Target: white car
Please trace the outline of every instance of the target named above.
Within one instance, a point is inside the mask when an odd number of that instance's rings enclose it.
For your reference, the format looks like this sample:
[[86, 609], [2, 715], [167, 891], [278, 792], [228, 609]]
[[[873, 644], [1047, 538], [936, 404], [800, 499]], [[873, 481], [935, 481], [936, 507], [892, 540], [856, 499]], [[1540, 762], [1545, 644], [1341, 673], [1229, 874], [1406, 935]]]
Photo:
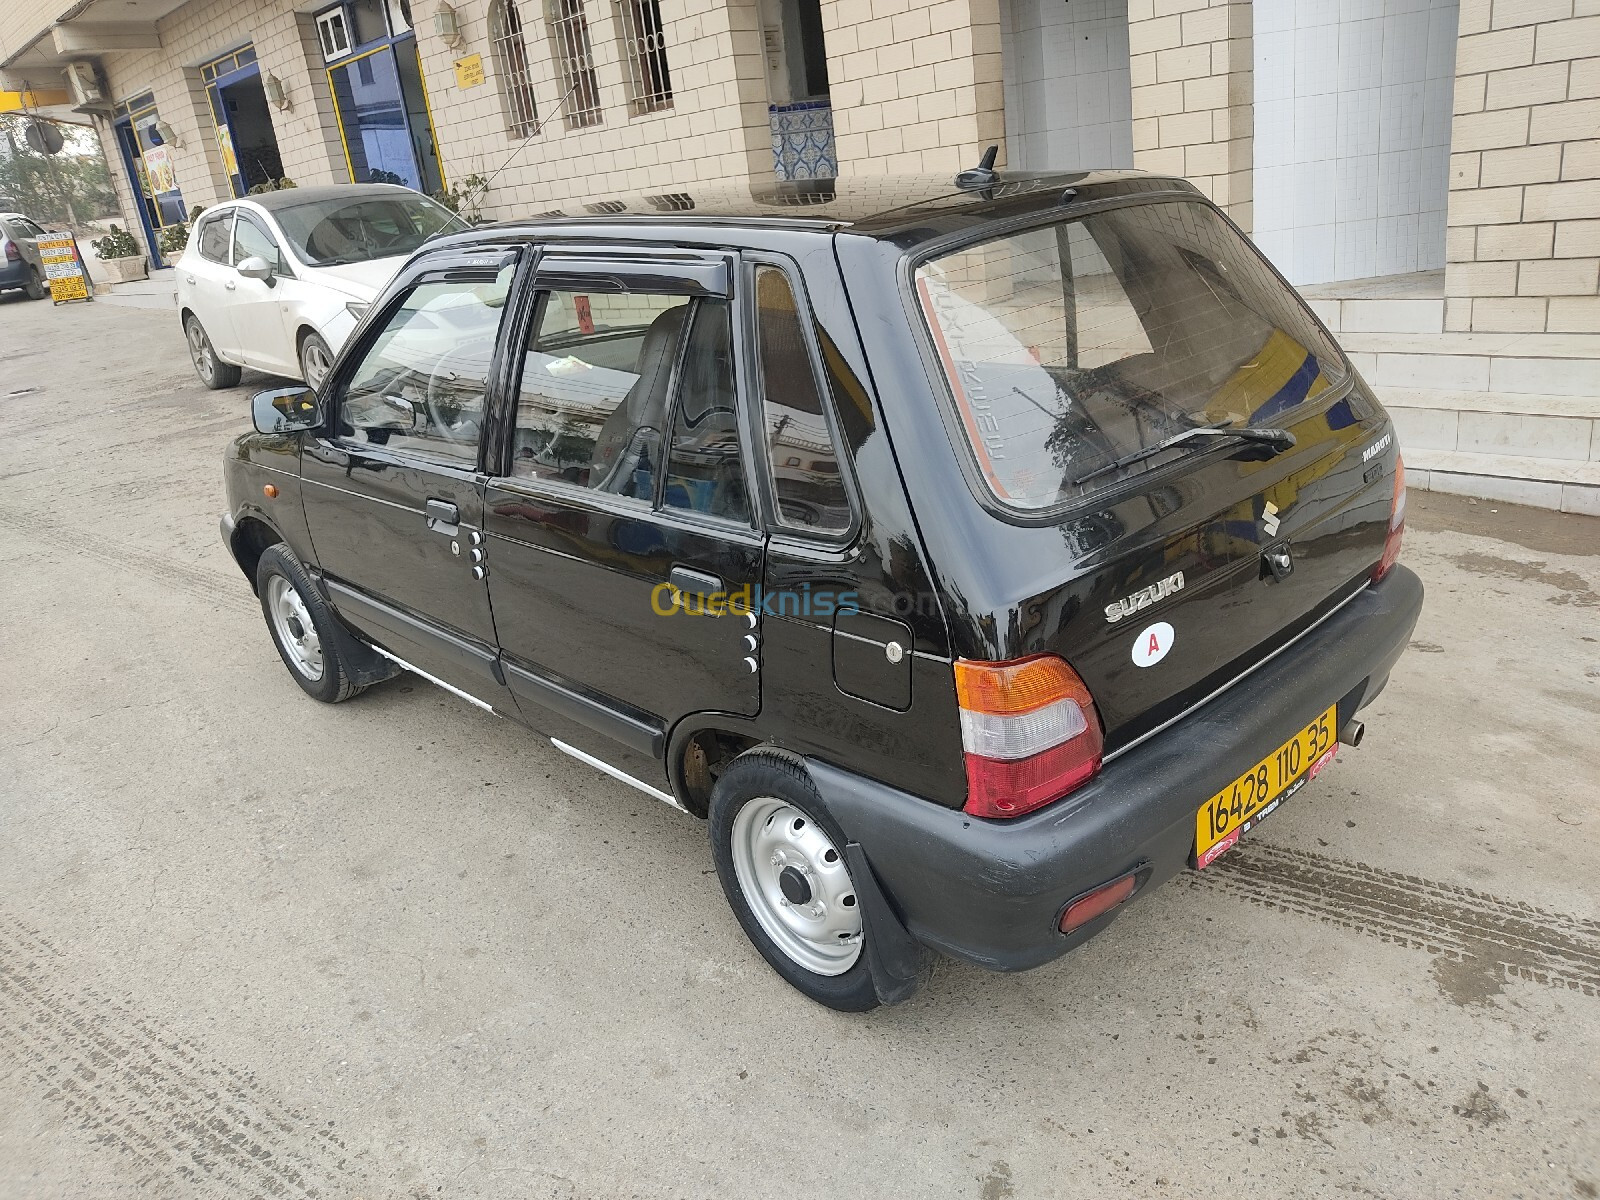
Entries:
[[428, 237], [469, 227], [438, 202], [409, 189], [382, 183], [288, 189], [229, 201], [203, 211], [177, 264], [177, 300], [194, 367], [205, 386], [215, 389], [236, 386], [242, 366], [298, 379], [317, 389], [361, 315], [406, 260]]

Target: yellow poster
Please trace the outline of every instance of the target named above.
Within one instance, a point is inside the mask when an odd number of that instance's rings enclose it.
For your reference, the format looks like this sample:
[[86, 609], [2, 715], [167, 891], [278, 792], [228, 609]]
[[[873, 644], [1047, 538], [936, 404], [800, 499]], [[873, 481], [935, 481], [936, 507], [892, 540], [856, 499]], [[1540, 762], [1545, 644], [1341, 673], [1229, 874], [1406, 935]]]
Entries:
[[486, 78], [481, 54], [473, 54], [454, 61], [454, 65], [458, 88], [467, 89], [483, 84]]
[[52, 301], [56, 303], [72, 300], [90, 300], [88, 281], [78, 254], [74, 237], [69, 233], [53, 233], [36, 240], [50, 290]]
[[157, 195], [176, 190], [175, 171], [170, 149], [166, 145], [149, 147], [142, 152], [151, 191]]
[[230, 176], [238, 174], [238, 166], [229, 128], [225, 124], [216, 128], [216, 136], [222, 160], [226, 174]]

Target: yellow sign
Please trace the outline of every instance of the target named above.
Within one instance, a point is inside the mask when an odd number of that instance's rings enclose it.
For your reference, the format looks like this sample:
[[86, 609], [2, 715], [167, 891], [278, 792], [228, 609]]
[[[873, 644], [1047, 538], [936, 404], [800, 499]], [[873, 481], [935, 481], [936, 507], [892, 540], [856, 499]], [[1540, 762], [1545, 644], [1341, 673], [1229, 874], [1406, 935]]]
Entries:
[[75, 239], [70, 233], [53, 233], [40, 238], [36, 242], [54, 303], [76, 300], [90, 300], [87, 277], [77, 251]]
[[483, 84], [486, 78], [481, 54], [473, 54], [454, 61], [457, 85], [460, 89], [468, 89]]
[[216, 132], [217, 140], [226, 175], [231, 176], [238, 174], [238, 167], [229, 127], [225, 124], [217, 127]]

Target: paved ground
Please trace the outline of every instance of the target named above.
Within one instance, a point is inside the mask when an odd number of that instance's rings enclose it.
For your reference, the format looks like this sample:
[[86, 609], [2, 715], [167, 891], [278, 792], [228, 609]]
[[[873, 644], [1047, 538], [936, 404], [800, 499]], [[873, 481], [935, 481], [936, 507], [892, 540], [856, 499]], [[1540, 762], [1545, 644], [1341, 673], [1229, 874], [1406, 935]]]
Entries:
[[1431, 588], [1412, 651], [1368, 719], [1368, 739], [1216, 870], [1171, 883], [1066, 962], [1010, 978], [948, 964], [912, 1004], [857, 1019], [818, 1009], [782, 985], [746, 943], [720, 897], [700, 827], [424, 684], [399, 679], [337, 709], [308, 702], [278, 663], [251, 595], [216, 539], [220, 453], [247, 421], [247, 388], [211, 394], [194, 385], [176, 324], [166, 312], [5, 302], [0, 317], [0, 1197], [732, 1197], [737, 1196], [1594, 1197], [1600, 1186], [1600, 764], [1600, 521], [1415, 495], [1405, 557]]

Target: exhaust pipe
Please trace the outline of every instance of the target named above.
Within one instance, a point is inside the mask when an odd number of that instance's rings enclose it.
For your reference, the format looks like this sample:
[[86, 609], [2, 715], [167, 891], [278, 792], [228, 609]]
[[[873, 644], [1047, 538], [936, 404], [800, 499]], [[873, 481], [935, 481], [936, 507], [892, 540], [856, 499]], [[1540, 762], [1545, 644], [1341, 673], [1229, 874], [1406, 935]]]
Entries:
[[1339, 732], [1338, 742], [1354, 748], [1359, 747], [1364, 736], [1364, 723], [1358, 719], [1352, 717]]

